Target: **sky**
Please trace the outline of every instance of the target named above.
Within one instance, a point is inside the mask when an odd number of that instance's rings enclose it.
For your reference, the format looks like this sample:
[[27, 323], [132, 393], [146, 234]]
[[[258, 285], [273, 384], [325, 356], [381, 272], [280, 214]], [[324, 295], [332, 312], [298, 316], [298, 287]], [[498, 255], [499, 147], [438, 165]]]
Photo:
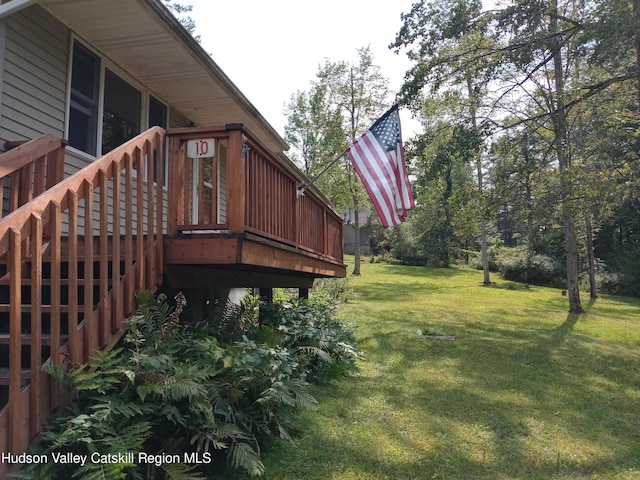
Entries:
[[[404, 53], [396, 54], [388, 48], [402, 26], [401, 13], [409, 12], [415, 0], [378, 1], [374, 0], [326, 0], [313, 2], [301, 0], [235, 0], [231, 2], [210, 0], [190, 0], [183, 2], [193, 5], [193, 10], [190, 15], [196, 22], [195, 35], [200, 35], [203, 48], [283, 138], [286, 123], [285, 108], [295, 91], [308, 89], [320, 66], [325, 60], [355, 62], [358, 48], [370, 46], [374, 61], [381, 69], [381, 73], [388, 78], [391, 92], [397, 91], [410, 64]], [[403, 137], [408, 138], [417, 128], [417, 122], [411, 119], [410, 113], [401, 109]]]

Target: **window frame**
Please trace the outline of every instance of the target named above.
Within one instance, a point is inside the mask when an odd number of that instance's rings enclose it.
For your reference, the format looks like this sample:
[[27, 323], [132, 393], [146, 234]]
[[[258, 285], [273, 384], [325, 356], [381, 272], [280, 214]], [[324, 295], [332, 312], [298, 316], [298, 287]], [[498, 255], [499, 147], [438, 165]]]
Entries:
[[105, 82], [105, 77], [107, 69], [122, 80], [130, 85], [140, 93], [141, 98], [139, 115], [140, 133], [149, 129], [149, 117], [150, 97], [160, 104], [164, 106], [166, 116], [165, 120], [167, 127], [170, 123], [170, 106], [158, 95], [147, 88], [140, 82], [89, 44], [73, 33], [70, 38], [67, 77], [65, 132], [65, 137], [69, 139], [70, 125], [70, 117], [72, 102], [72, 90], [71, 85], [74, 54], [74, 47], [76, 43], [97, 58], [98, 64], [98, 97], [96, 119], [95, 155], [69, 145], [68, 148], [77, 155], [88, 160], [93, 161], [103, 156], [102, 152]]

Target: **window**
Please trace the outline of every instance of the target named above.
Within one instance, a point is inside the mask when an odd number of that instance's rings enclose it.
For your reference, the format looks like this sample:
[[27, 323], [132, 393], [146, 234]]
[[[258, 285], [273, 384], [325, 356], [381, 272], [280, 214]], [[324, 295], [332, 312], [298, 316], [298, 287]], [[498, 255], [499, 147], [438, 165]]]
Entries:
[[68, 137], [69, 145], [92, 155], [96, 155], [99, 85], [99, 58], [76, 42], [73, 49], [73, 60], [71, 76], [71, 90], [69, 120], [69, 133]]
[[153, 96], [150, 96], [149, 101], [149, 105], [148, 126], [151, 127], [155, 126], [159, 126], [166, 129], [167, 127], [167, 107]]
[[149, 126], [160, 126], [167, 129], [168, 121], [168, 108], [161, 101], [125, 80], [112, 69], [104, 66], [107, 62], [77, 41], [74, 41], [72, 55], [69, 114], [68, 119], [68, 137], [69, 145], [93, 156], [104, 155], [137, 135]]
[[102, 151], [103, 155], [124, 143], [141, 132], [141, 93], [108, 69], [105, 71], [104, 92], [104, 105], [102, 133]]

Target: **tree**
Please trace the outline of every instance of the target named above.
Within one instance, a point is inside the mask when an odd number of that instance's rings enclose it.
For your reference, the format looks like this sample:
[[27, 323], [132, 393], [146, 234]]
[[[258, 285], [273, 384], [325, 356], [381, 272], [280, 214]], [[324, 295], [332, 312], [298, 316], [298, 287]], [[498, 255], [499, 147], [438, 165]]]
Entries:
[[[353, 143], [388, 107], [389, 90], [388, 85], [388, 79], [382, 76], [379, 66], [375, 65], [374, 60], [369, 47], [358, 49], [356, 62], [351, 64], [344, 61], [333, 63], [326, 61], [324, 66], [319, 70], [317, 85], [325, 87], [330, 104], [335, 105], [341, 113], [343, 118], [343, 129], [348, 143]], [[362, 205], [370, 203], [360, 181], [349, 160], [345, 158], [342, 164], [343, 174], [347, 181], [351, 207], [354, 213], [355, 241], [355, 262], [353, 274], [360, 275], [361, 256], [360, 241], [360, 223], [359, 214], [362, 210]]]
[[466, 209], [473, 204], [471, 193], [472, 175], [468, 155], [477, 149], [477, 138], [472, 130], [459, 125], [452, 126], [444, 121], [439, 121], [432, 124], [425, 122], [426, 131], [410, 147], [417, 174], [416, 186], [419, 199], [418, 206], [414, 215], [417, 220], [412, 224], [416, 240], [422, 255], [430, 265], [448, 267], [451, 263], [453, 250], [465, 246], [460, 244], [460, 233], [469, 227], [466, 217]]
[[[326, 88], [321, 85], [315, 85], [308, 91], [298, 91], [291, 98], [286, 110], [287, 118], [287, 124], [285, 128], [285, 139], [293, 148], [292, 158], [302, 169], [307, 176], [314, 177], [323, 170], [325, 166], [344, 150], [344, 133], [342, 129], [343, 122], [340, 110], [328, 103]], [[332, 177], [329, 175], [318, 178], [317, 184], [329, 197], [339, 201], [338, 197], [325, 180]]]
[[[482, 15], [482, 4], [480, 0], [439, 0], [428, 3], [424, 0], [413, 5], [411, 13], [401, 15], [405, 23], [390, 48], [409, 48], [407, 56], [416, 63], [407, 73], [402, 90], [403, 100], [416, 110], [422, 108], [419, 100], [426, 87], [431, 95], [446, 91], [457, 112], [453, 121], [478, 138], [482, 127], [479, 120], [482, 99], [493, 76], [492, 65], [487, 58], [477, 57], [470, 59], [464, 54], [472, 48], [490, 48], [493, 42], [488, 33], [489, 22]], [[476, 210], [480, 233], [481, 260], [485, 285], [491, 285], [488, 259], [487, 222], [482, 207]], [[467, 160], [475, 165], [478, 199], [482, 205], [485, 196], [484, 171], [482, 160], [482, 142], [474, 142], [475, 150], [465, 149], [469, 156]]]
[[[327, 60], [320, 68], [309, 92], [298, 92], [293, 96], [288, 108], [288, 123], [285, 130], [287, 139], [297, 151], [296, 158], [309, 175], [315, 174], [332, 161], [362, 134], [388, 107], [388, 81], [380, 72], [380, 68], [375, 64], [369, 46], [357, 50], [357, 59], [353, 64], [345, 61], [333, 62]], [[355, 263], [353, 274], [359, 276], [361, 263], [359, 214], [369, 201], [365, 191], [348, 158], [344, 157], [315, 182], [336, 205], [354, 211], [355, 241]]]
[[199, 43], [200, 41], [200, 35], [196, 36], [194, 35], [196, 27], [195, 21], [189, 16], [185, 16], [183, 15], [193, 11], [193, 7], [191, 4], [183, 5], [183, 2], [176, 2], [172, 0], [162, 0], [165, 2], [165, 6], [169, 9], [185, 28]]
[[[485, 119], [499, 130], [522, 129], [549, 142], [558, 173], [560, 190], [559, 204], [565, 240], [565, 255], [570, 313], [583, 312], [578, 286], [579, 267], [576, 222], [580, 191], [577, 172], [582, 165], [576, 161], [577, 147], [572, 112], [580, 104], [628, 81], [635, 81], [640, 94], [640, 42], [640, 5], [639, 1], [515, 0], [492, 11], [478, 11], [479, 2], [475, 0], [441, 0], [428, 9], [425, 1], [415, 4], [411, 14], [403, 17], [405, 21], [401, 34], [413, 36], [419, 48], [408, 52], [417, 65], [408, 73], [431, 82], [436, 88], [447, 78], [461, 76], [473, 66], [486, 64], [488, 72], [500, 72], [500, 78], [492, 75], [491, 92], [481, 92], [488, 115]], [[488, 25], [480, 31], [492, 34], [493, 42], [476, 41], [463, 44], [464, 35], [481, 25]], [[580, 75], [581, 58], [591, 67], [606, 64], [601, 77]], [[404, 91], [415, 100], [426, 84], [416, 82]], [[637, 106], [628, 116], [637, 120]], [[435, 51], [432, 45], [444, 47]]]

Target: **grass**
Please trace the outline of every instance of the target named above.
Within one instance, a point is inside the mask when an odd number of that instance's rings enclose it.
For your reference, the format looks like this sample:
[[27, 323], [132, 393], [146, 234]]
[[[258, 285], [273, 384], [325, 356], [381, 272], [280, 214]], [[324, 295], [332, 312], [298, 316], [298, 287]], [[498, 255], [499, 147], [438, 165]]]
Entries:
[[[535, 287], [525, 290], [522, 285], [493, 278], [498, 285], [482, 287], [482, 272], [463, 269], [436, 269], [363, 263], [361, 276], [351, 281], [357, 298], [339, 308], [343, 321], [355, 324], [363, 356], [360, 375], [332, 385], [314, 388], [313, 393], [320, 402], [318, 410], [303, 414], [304, 433], [295, 446], [277, 440], [263, 455], [267, 479], [290, 480], [315, 479], [640, 479], [640, 300], [605, 296], [592, 302], [584, 295], [585, 316], [569, 315], [567, 299], [556, 289]], [[417, 331], [457, 335], [456, 341], [428, 339]], [[227, 478], [245, 478], [236, 471]]]

